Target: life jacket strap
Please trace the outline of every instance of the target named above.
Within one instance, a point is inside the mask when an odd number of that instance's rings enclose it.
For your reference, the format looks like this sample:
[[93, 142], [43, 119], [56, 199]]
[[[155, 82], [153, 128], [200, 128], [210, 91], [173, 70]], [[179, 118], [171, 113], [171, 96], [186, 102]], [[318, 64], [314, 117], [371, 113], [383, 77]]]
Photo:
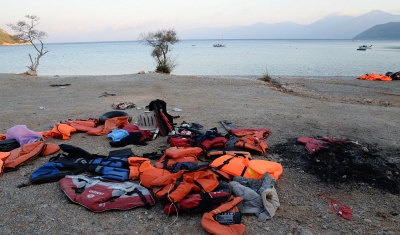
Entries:
[[217, 170], [220, 170], [223, 166], [227, 165], [234, 157], [230, 157], [232, 158], [229, 158], [226, 160], [220, 165], [214, 168]]
[[132, 195], [133, 193], [137, 193], [138, 195], [141, 199], [144, 204], [144, 206], [146, 209], [150, 209], [151, 207], [151, 205], [141, 191], [136, 188], [134, 190], [126, 194], [128, 195]]
[[247, 166], [245, 166], [242, 171], [240, 176], [244, 176], [245, 173], [247, 169]]

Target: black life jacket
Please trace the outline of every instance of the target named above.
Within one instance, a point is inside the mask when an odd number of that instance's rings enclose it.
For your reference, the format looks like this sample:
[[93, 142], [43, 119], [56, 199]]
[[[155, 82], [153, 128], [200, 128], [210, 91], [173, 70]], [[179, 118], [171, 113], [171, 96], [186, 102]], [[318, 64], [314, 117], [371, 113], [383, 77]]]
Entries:
[[[33, 172], [30, 177], [30, 184], [39, 184], [59, 181], [59, 180], [63, 178], [67, 175], [74, 175], [79, 174], [85, 171], [88, 167], [88, 163], [86, 159], [82, 158], [74, 158], [63, 154], [59, 154], [55, 157], [51, 158], [49, 162], [46, 163]], [[20, 186], [25, 186], [24, 184]]]

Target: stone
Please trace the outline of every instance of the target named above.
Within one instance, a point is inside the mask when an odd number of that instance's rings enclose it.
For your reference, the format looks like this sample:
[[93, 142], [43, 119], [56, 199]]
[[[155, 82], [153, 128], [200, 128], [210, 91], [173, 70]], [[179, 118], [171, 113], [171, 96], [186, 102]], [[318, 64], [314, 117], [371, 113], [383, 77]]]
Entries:
[[145, 74], [145, 71], [141, 70], [143, 71], [139, 71], [138, 74]]

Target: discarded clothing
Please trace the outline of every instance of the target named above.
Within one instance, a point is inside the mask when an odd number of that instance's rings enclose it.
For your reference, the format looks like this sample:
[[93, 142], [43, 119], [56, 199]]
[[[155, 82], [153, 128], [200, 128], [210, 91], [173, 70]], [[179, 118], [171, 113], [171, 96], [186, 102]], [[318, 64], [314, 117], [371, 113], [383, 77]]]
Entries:
[[130, 134], [123, 138], [119, 141], [113, 142], [115, 141], [110, 142], [110, 146], [113, 147], [123, 147], [129, 145], [147, 145], [147, 142], [141, 140], [143, 136], [141, 132], [133, 132], [135, 133], [130, 133]]
[[306, 137], [299, 137], [297, 140], [297, 142], [304, 144], [305, 144], [305, 148], [311, 153], [309, 154], [314, 154], [323, 149], [329, 148], [328, 144], [331, 143], [341, 144], [345, 142], [347, 140], [343, 139], [336, 139], [328, 137], [315, 139], [314, 138]]
[[258, 221], [264, 222], [274, 216], [277, 209], [280, 205], [279, 199], [276, 190], [274, 186], [276, 181], [276, 180], [271, 177], [269, 173], [265, 173], [260, 180], [242, 177], [234, 177], [232, 181], [228, 183], [234, 196], [238, 196], [243, 198], [242, 207], [239, 208], [242, 213], [254, 213], [258, 217]]
[[134, 108], [135, 106], [135, 104], [131, 102], [117, 102], [119, 103], [114, 103], [110, 106], [114, 109], [117, 110], [124, 110], [130, 108]]
[[335, 213], [348, 220], [351, 220], [352, 218], [352, 209], [344, 204], [336, 200], [321, 193], [319, 193], [313, 196], [321, 196], [322, 198], [326, 198], [330, 200], [329, 205], [330, 209], [334, 211]]
[[125, 137], [129, 135], [128, 131], [121, 129], [117, 129], [115, 130], [114, 130], [106, 136], [110, 138], [111, 138], [113, 142], [117, 142], [124, 138]]

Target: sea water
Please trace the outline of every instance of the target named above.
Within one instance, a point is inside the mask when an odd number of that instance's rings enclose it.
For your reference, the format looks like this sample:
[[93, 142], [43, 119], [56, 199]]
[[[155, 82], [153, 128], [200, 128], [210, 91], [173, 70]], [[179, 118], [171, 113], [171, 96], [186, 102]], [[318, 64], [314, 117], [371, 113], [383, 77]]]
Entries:
[[[183, 40], [173, 46], [168, 55], [174, 59], [178, 64], [171, 74], [180, 75], [246, 76], [251, 75], [260, 76], [267, 72], [271, 75], [288, 76], [357, 76], [367, 73], [378, 73], [395, 72], [400, 70], [400, 41], [390, 41], [376, 40], [372, 41], [338, 40], [227, 40], [221, 41], [227, 47], [212, 47], [216, 40]], [[137, 73], [141, 71], [154, 71], [155, 67], [154, 59], [150, 56], [152, 48], [138, 41], [123, 41], [121, 42], [52, 43], [45, 43], [45, 50], [50, 51], [42, 57], [38, 69], [39, 75], [47, 76], [62, 75], [112, 75]], [[26, 66], [30, 64], [28, 53], [35, 57], [36, 53], [32, 45], [22, 45], [18, 46], [0, 46], [0, 73], [21, 73], [27, 70]], [[358, 46], [365, 45], [372, 45], [372, 49], [364, 51], [357, 51]]]

